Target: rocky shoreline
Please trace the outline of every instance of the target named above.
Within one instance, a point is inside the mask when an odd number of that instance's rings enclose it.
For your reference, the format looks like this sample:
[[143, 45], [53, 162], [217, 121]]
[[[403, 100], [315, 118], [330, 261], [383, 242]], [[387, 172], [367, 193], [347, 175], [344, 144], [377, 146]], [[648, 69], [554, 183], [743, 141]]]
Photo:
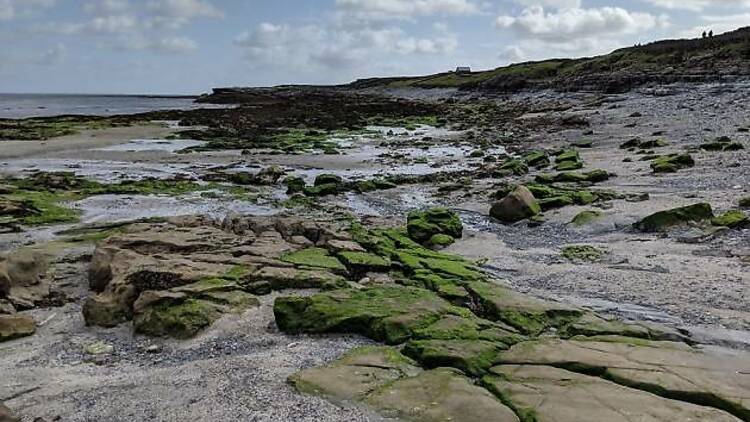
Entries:
[[[747, 147], [750, 142], [746, 84], [664, 85], [663, 92], [635, 91], [617, 95], [539, 92], [469, 100], [461, 94], [420, 100], [318, 89], [251, 90], [237, 108], [164, 112], [110, 118], [101, 126], [48, 119], [13, 122], [6, 126], [32, 140], [7, 141], [0, 172], [0, 246], [0, 372], [9, 375], [0, 388], [0, 400], [23, 420], [230, 420], [558, 420], [750, 420], [748, 277], [748, 196]], [[148, 126], [154, 131], [150, 142], [134, 142], [129, 131]], [[57, 150], [35, 141], [42, 125]], [[96, 148], [97, 135], [116, 148]], [[15, 158], [14, 147], [31, 158]]]

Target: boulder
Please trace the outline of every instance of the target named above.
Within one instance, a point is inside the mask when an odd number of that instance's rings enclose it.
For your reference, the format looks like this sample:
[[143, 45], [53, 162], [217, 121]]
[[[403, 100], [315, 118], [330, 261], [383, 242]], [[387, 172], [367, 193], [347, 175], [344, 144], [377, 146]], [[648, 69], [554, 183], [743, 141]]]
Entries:
[[490, 216], [499, 220], [505, 223], [514, 223], [537, 215], [542, 211], [533, 194], [524, 186], [518, 186], [514, 191], [493, 206], [490, 211]]
[[666, 230], [675, 226], [690, 223], [697, 223], [711, 219], [714, 217], [711, 205], [706, 203], [700, 203], [692, 205], [659, 212], [658, 212], [647, 217], [634, 224], [634, 228], [639, 231], [646, 232], [657, 232]]
[[458, 214], [445, 208], [433, 208], [425, 211], [416, 211], [412, 212], [408, 215], [407, 228], [408, 233], [411, 239], [421, 244], [427, 244], [436, 235], [447, 235], [454, 239], [460, 239], [463, 234], [463, 224]]
[[33, 335], [36, 331], [36, 324], [33, 318], [29, 316], [15, 314], [17, 315], [0, 315], [0, 342], [11, 340], [22, 337]]
[[744, 227], [750, 224], [750, 219], [745, 213], [740, 210], [730, 210], [723, 214], [712, 219], [711, 222], [713, 225], [718, 226], [727, 227], [735, 229]]
[[49, 266], [47, 258], [43, 253], [27, 249], [23, 249], [14, 252], [0, 259], [0, 297], [6, 297], [18, 309], [29, 309], [35, 307], [38, 302], [50, 296], [50, 285], [46, 276]]
[[690, 154], [671, 154], [673, 155], [660, 156], [653, 160], [651, 167], [654, 173], [673, 173], [682, 169], [694, 167], [695, 162]]

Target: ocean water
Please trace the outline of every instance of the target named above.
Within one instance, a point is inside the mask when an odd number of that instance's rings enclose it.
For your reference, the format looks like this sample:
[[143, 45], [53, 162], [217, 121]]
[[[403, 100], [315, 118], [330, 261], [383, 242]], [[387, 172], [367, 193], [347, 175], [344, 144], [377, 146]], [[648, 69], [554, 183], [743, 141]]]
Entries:
[[0, 118], [15, 118], [41, 117], [74, 114], [72, 115], [95, 115], [102, 116], [139, 113], [152, 111], [178, 109], [213, 108], [227, 107], [220, 105], [196, 104], [192, 98], [177, 98], [134, 96], [80, 95], [20, 94], [0, 94]]

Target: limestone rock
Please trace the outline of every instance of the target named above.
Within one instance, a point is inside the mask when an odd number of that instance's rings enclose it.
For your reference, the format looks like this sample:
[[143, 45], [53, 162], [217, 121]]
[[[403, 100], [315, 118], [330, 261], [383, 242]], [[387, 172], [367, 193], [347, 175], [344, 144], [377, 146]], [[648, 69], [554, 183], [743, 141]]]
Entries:
[[49, 268], [47, 257], [42, 252], [22, 249], [0, 259], [0, 297], [6, 297], [18, 309], [29, 309], [35, 307], [36, 303], [49, 296], [50, 288], [46, 275]]
[[692, 205], [659, 212], [651, 215], [634, 224], [634, 229], [645, 232], [656, 232], [661, 231], [683, 224], [701, 222], [713, 218], [713, 211], [709, 203], [700, 203]]
[[32, 317], [23, 315], [0, 315], [0, 342], [11, 340], [22, 337], [33, 335], [36, 331], [36, 323]]
[[494, 205], [489, 212], [491, 216], [505, 223], [514, 223], [537, 215], [542, 211], [533, 194], [524, 186], [518, 186], [516, 190]]
[[492, 375], [482, 378], [482, 384], [491, 391], [511, 405], [518, 414], [523, 415], [529, 420], [540, 422], [596, 422], [665, 421], [737, 421], [729, 414], [715, 409], [663, 398], [640, 390], [628, 388], [600, 378], [579, 374], [548, 366], [520, 365], [504, 365], [491, 368]]
[[723, 349], [697, 349], [683, 343], [657, 342], [616, 337], [603, 337], [584, 340], [567, 340], [549, 339], [520, 343], [501, 353], [500, 360], [505, 364], [544, 365], [553, 366], [602, 377], [623, 385], [648, 391], [664, 397], [719, 408], [744, 420], [750, 419], [750, 374], [746, 370], [750, 355], [746, 352]]

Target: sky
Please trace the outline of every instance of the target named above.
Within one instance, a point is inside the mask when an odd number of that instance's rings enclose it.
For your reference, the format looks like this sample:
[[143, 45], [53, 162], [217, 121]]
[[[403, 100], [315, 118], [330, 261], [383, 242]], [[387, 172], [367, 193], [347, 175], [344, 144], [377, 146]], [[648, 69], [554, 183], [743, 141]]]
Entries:
[[607, 53], [614, 49], [664, 38], [693, 38], [710, 29], [717, 34], [750, 24], [750, 0], [260, 0], [0, 0], [0, 93], [97, 93], [198, 94], [220, 86], [265, 86], [290, 83], [311, 84], [345, 83], [363, 77], [431, 74], [463, 66], [484, 70], [523, 61], [557, 57], [580, 57]]

